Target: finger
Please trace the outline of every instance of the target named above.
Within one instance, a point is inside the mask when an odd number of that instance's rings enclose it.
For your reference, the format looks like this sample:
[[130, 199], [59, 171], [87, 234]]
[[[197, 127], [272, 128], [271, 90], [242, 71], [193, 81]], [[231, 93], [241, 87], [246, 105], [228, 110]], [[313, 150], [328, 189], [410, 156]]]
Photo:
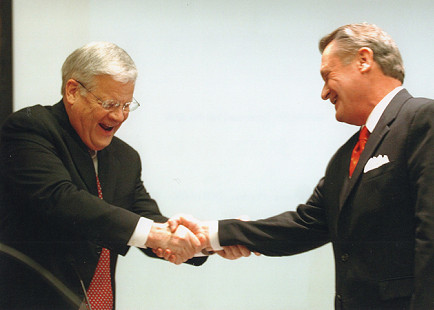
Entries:
[[177, 229], [180, 223], [180, 222], [179, 218], [170, 218], [167, 222], [169, 226], [171, 232], [174, 233]]
[[223, 250], [218, 250], [220, 251], [215, 251], [215, 253], [216, 253], [220, 256], [226, 259], [228, 259], [225, 251]]
[[164, 256], [163, 251], [163, 249], [159, 248], [157, 249], [152, 249], [153, 253], [157, 255], [158, 257], [162, 258]]
[[182, 225], [178, 228], [176, 235], [180, 238], [178, 240], [184, 251], [183, 255], [187, 257], [192, 257], [196, 252], [200, 251], [201, 247], [201, 243], [200, 241], [195, 234], [192, 233], [189, 229]]
[[183, 215], [179, 217], [179, 223], [185, 226], [189, 229], [195, 234], [201, 232], [200, 221], [192, 216], [190, 215]]
[[170, 249], [166, 249], [164, 252], [164, 256], [163, 256], [165, 260], [171, 261], [170, 260], [169, 258], [173, 255], [171, 254], [173, 254], [171, 250]]
[[205, 246], [207, 243], [207, 239], [205, 234], [203, 233], [199, 233], [197, 234], [196, 235], [196, 236], [198, 239], [201, 245], [201, 246]]
[[232, 260], [233, 260], [237, 258], [235, 254], [234, 253], [234, 247], [232, 246], [226, 246], [228, 247], [223, 247], [223, 253], [220, 253], [220, 257], [221, 256], [227, 259]]
[[250, 256], [251, 252], [250, 251], [247, 247], [239, 245], [234, 245], [236, 246], [227, 246], [222, 248], [225, 250], [221, 251], [224, 253], [217, 253], [221, 256], [227, 259], [233, 260], [237, 259], [241, 257], [246, 257]]
[[218, 251], [216, 251], [217, 254], [226, 259], [230, 260], [234, 260], [238, 258], [234, 255], [233, 250], [231, 247], [224, 247], [224, 250]]
[[197, 252], [200, 248], [202, 243], [198, 237], [194, 234], [190, 232], [189, 234], [190, 244], [192, 245], [194, 252]]
[[251, 252], [248, 248], [244, 246], [238, 245], [237, 247], [239, 252], [241, 255], [241, 256], [245, 257], [249, 257], [251, 253]]
[[169, 262], [176, 264], [177, 260], [177, 259], [176, 255], [171, 255], [168, 259]]

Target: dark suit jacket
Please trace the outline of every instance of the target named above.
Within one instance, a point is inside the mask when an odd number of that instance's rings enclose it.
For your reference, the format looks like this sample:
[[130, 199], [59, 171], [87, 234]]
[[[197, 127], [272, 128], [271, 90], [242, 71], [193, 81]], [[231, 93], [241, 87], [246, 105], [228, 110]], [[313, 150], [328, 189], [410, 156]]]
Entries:
[[[53, 106], [35, 106], [24, 109], [12, 115], [6, 122], [2, 130], [0, 146], [1, 183], [0, 228], [0, 241], [27, 255], [52, 273], [78, 296], [83, 297], [80, 278], [87, 289], [93, 276], [101, 248], [105, 247], [111, 250], [111, 269], [114, 288], [114, 271], [118, 254], [125, 255], [128, 250], [127, 244], [141, 215], [161, 223], [167, 220], [162, 216], [156, 203], [146, 191], [141, 180], [141, 165], [138, 153], [115, 136], [110, 145], [98, 153], [98, 172], [105, 200], [98, 199], [94, 166], [86, 147], [70, 124], [62, 101]], [[68, 305], [62, 297], [42, 280], [40, 276], [17, 262], [3, 256], [0, 265], [0, 306], [9, 309], [15, 308], [46, 309], [65, 309]], [[200, 265], [205, 259], [194, 259], [190, 263]], [[151, 256], [151, 251], [145, 251]]]
[[[348, 178], [348, 168], [352, 150], [357, 141], [358, 133], [347, 141], [332, 158], [326, 170], [325, 177], [321, 179], [307, 203], [299, 206], [295, 212], [288, 212], [263, 220], [248, 222], [225, 220], [219, 222], [219, 237], [222, 245], [244, 244], [255, 251], [274, 256], [291, 255], [318, 247], [332, 241], [335, 256], [336, 282], [336, 309], [434, 309], [434, 100], [412, 98], [406, 90], [401, 90], [386, 109], [365, 147], [352, 178]], [[364, 168], [370, 157], [386, 154], [391, 162], [365, 173]]]

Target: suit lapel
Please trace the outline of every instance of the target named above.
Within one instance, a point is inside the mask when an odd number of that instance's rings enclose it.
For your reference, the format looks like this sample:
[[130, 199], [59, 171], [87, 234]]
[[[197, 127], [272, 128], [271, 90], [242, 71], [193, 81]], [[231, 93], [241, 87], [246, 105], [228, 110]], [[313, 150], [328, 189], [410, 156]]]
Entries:
[[91, 194], [98, 195], [96, 184], [95, 172], [93, 162], [86, 146], [70, 124], [68, 116], [65, 109], [63, 101], [61, 101], [55, 105], [53, 111], [57, 116], [60, 125], [66, 133], [63, 135], [65, 143], [75, 167], [87, 189]]
[[340, 210], [344, 206], [349, 196], [363, 173], [363, 169], [368, 161], [373, 155], [380, 145], [383, 140], [387, 135], [390, 129], [390, 125], [392, 124], [404, 103], [412, 96], [404, 89], [399, 92], [392, 100], [385, 110], [374, 130], [371, 134], [361, 155], [358, 163], [353, 173], [352, 179], [350, 177], [344, 186], [340, 201]]
[[92, 159], [87, 149], [84, 150], [79, 148], [75, 145], [71, 144], [69, 147], [75, 166], [81, 177], [83, 181], [86, 185], [89, 192], [97, 196], [98, 194], [96, 183], [96, 178], [94, 166]]
[[118, 171], [119, 161], [114, 154], [113, 148], [111, 145], [99, 152], [98, 153], [98, 173], [101, 184], [104, 199], [108, 202], [112, 202], [115, 194], [116, 184], [117, 179], [112, 177], [114, 175], [118, 175], [113, 171]]

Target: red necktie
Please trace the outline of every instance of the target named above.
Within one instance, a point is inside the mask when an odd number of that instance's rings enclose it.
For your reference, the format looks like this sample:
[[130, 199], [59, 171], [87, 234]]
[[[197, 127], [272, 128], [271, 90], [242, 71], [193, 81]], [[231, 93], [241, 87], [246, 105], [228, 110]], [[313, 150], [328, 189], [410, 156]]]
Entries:
[[364, 149], [365, 146], [370, 134], [370, 133], [365, 125], [361, 130], [359, 135], [359, 139], [356, 145], [353, 150], [350, 163], [349, 172], [349, 176], [351, 177], [358, 162], [361, 154]]
[[[107, 248], [103, 248], [93, 277], [87, 293], [90, 304], [93, 310], [113, 310], [113, 294], [111, 285], [110, 262], [110, 252]], [[102, 199], [102, 191], [100, 183], [98, 176], [96, 176], [98, 195], [99, 198]]]

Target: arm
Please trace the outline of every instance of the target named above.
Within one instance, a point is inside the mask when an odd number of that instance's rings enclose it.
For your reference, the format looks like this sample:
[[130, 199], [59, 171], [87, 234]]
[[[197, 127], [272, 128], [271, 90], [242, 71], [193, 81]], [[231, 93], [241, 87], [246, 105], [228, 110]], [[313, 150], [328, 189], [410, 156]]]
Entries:
[[[322, 196], [323, 178], [316, 187], [314, 192], [306, 204], [300, 205], [295, 212], [287, 212], [266, 219], [255, 221], [242, 221], [234, 219], [222, 220], [218, 221], [216, 228], [212, 228], [211, 222], [201, 222], [193, 218], [187, 216], [183, 216], [169, 220], [169, 224], [175, 227], [179, 224], [185, 225], [197, 235], [202, 242], [202, 246], [219, 250], [221, 245], [223, 249], [228, 246], [233, 246], [240, 245], [246, 247], [248, 250], [270, 256], [277, 256], [297, 254], [320, 246], [330, 241], [326, 219], [325, 211], [322, 207]], [[212, 236], [214, 231], [215, 237]]]

